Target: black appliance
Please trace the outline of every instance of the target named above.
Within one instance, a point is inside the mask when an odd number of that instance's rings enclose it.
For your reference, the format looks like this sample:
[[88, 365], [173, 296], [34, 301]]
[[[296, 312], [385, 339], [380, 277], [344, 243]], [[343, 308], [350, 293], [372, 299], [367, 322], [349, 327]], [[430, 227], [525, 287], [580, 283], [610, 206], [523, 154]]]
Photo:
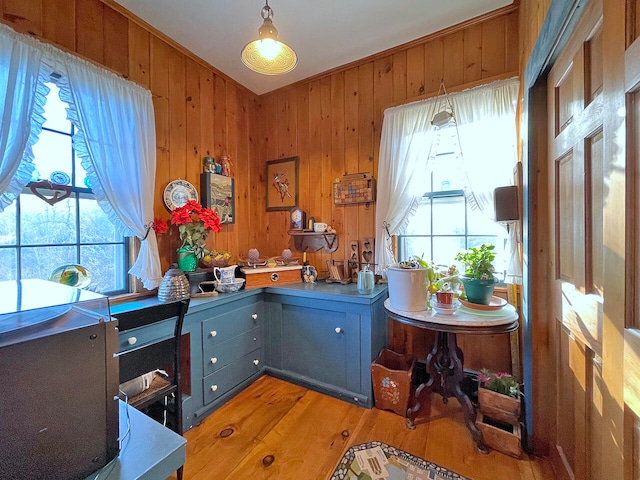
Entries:
[[38, 280], [0, 282], [0, 369], [2, 373], [0, 387], [0, 470], [2, 479], [83, 479], [118, 456], [119, 411], [118, 400], [118, 363], [114, 355], [118, 349], [117, 321], [110, 318], [108, 299], [102, 295], [56, 283]]

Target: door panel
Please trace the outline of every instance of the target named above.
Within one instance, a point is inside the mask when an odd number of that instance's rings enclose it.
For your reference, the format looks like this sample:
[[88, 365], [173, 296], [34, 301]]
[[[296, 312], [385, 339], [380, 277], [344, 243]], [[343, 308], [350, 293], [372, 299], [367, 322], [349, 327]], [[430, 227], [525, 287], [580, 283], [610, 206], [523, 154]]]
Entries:
[[605, 199], [603, 168], [603, 130], [602, 9], [598, 0], [593, 0], [549, 74], [547, 84], [549, 140], [548, 153], [549, 180], [551, 228], [551, 271], [554, 275], [551, 299], [555, 319], [556, 373], [558, 381], [556, 412], [558, 423], [555, 438], [555, 447], [569, 475], [581, 479], [601, 478], [599, 471], [603, 419], [602, 412], [602, 377], [598, 361], [602, 353], [604, 258], [603, 212]]

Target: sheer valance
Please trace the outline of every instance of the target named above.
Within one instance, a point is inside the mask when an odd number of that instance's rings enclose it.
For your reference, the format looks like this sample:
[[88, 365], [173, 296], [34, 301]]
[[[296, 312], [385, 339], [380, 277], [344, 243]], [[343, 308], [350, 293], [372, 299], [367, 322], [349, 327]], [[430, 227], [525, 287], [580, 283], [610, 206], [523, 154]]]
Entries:
[[152, 289], [160, 284], [162, 276], [155, 234], [144, 227], [153, 221], [153, 209], [156, 161], [155, 150], [156, 144], [154, 115], [151, 92], [108, 71], [49, 45], [0, 25], [0, 79], [7, 89], [0, 88], [3, 115], [0, 139], [4, 153], [0, 166], [0, 212], [12, 202], [29, 181], [33, 170], [31, 147], [37, 140], [43, 121], [43, 107], [48, 89], [44, 84], [55, 75], [62, 100], [68, 103], [67, 116], [76, 128], [73, 145], [86, 171], [98, 203], [119, 231], [126, 236], [137, 236], [141, 241], [140, 253], [129, 273], [141, 279], [145, 288]]

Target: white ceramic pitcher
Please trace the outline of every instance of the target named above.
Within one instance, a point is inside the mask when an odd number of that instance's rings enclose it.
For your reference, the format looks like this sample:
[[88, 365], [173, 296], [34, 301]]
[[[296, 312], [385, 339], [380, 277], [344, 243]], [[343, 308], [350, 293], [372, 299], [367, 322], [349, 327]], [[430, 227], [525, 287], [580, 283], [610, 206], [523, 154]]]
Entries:
[[225, 267], [214, 267], [213, 270], [214, 277], [221, 283], [226, 284], [235, 283], [235, 272], [237, 265], [232, 265]]

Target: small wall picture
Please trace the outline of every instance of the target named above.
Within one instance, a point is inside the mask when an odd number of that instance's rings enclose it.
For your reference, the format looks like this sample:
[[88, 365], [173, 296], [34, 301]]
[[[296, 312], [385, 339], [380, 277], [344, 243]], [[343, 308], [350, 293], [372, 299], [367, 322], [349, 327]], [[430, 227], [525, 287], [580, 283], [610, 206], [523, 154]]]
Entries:
[[211, 208], [219, 217], [222, 224], [235, 224], [234, 182], [233, 178], [208, 172], [200, 174], [200, 180], [201, 204], [206, 207]]
[[297, 205], [298, 197], [298, 157], [296, 156], [266, 162], [266, 211], [276, 211], [289, 210]]

